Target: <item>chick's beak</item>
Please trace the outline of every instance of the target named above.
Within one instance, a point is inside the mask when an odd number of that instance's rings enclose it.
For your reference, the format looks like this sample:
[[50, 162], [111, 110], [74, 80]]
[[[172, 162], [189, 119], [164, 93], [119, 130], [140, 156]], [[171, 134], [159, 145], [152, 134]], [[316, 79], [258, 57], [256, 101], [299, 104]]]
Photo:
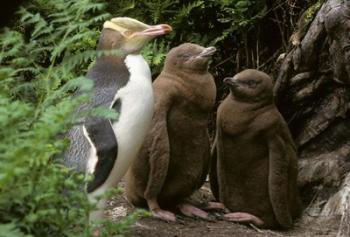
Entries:
[[216, 52], [216, 48], [214, 47], [207, 47], [209, 48], [205, 48], [199, 55], [201, 57], [210, 57]]
[[142, 35], [149, 36], [158, 36], [167, 34], [172, 31], [172, 27], [170, 25], [166, 24], [161, 24], [159, 25], [150, 26], [147, 29], [139, 33]]
[[237, 82], [235, 78], [233, 77], [226, 77], [223, 81], [224, 83], [230, 85], [234, 86], [237, 85]]

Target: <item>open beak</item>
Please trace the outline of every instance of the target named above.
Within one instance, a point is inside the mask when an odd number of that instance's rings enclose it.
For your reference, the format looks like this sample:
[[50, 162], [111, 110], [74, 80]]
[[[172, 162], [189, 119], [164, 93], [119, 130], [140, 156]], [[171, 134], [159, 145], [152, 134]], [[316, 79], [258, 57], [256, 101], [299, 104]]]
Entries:
[[172, 31], [172, 27], [170, 25], [164, 24], [159, 24], [161, 25], [148, 26], [150, 27], [143, 31], [142, 30], [141, 34], [147, 36], [158, 36], [167, 34]]

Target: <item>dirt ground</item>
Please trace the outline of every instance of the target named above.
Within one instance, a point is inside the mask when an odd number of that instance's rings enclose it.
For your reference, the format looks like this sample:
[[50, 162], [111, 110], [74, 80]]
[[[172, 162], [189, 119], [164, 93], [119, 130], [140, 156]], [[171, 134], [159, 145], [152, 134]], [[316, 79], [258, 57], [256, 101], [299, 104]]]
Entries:
[[[250, 226], [246, 226], [222, 220], [207, 221], [185, 217], [181, 215], [177, 215], [178, 222], [174, 223], [169, 223], [150, 217], [146, 217], [142, 218], [135, 223], [127, 235], [129, 237], [226, 237], [230, 236], [247, 237], [287, 236], [292, 237], [336, 237], [339, 226], [339, 218], [336, 217], [330, 218], [313, 217], [304, 212], [303, 217], [296, 221], [294, 228], [288, 231], [272, 230], [261, 230]], [[110, 199], [107, 212], [107, 216], [115, 221], [119, 220], [135, 209], [128, 203], [123, 195]], [[210, 192], [206, 184], [201, 190], [193, 195], [191, 199], [194, 203], [202, 203], [212, 199]]]

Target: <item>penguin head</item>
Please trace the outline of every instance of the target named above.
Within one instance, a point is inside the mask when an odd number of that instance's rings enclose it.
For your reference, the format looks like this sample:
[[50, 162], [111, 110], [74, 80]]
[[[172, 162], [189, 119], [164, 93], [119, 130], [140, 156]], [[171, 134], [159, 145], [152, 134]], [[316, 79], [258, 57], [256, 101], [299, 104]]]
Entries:
[[158, 36], [166, 34], [172, 31], [172, 27], [166, 24], [152, 25], [148, 25], [132, 18], [124, 17], [118, 17], [105, 22], [103, 26], [103, 30], [100, 39], [98, 49], [103, 50], [119, 49], [126, 54], [138, 54], [147, 43], [154, 38]]
[[188, 43], [184, 43], [170, 50], [166, 57], [165, 62], [165, 68], [179, 69], [183, 70], [192, 71], [198, 71], [207, 72], [210, 59], [216, 50], [215, 47], [210, 47], [206, 48], [196, 44]]
[[248, 102], [259, 102], [263, 101], [272, 102], [273, 98], [273, 85], [272, 78], [264, 72], [253, 69], [247, 69], [237, 74], [233, 77], [228, 77], [224, 79], [224, 83], [228, 85], [230, 89], [231, 94], [236, 100]]

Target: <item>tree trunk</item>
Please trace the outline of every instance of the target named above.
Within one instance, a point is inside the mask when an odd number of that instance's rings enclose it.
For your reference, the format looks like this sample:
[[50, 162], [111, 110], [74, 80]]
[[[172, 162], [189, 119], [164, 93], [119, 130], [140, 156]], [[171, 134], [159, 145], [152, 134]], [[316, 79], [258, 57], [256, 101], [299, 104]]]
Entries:
[[292, 50], [286, 54], [278, 71], [278, 75], [275, 86], [276, 103], [281, 112], [288, 122], [299, 150], [299, 183], [304, 203], [310, 205], [308, 209], [314, 215], [327, 216], [338, 215], [342, 216], [342, 228], [338, 236], [350, 236], [349, 224], [350, 218], [350, 121], [350, 10], [350, 0], [327, 0], [322, 6], [313, 20], [309, 27], [305, 27], [305, 18], [300, 21], [302, 25], [294, 37]]

